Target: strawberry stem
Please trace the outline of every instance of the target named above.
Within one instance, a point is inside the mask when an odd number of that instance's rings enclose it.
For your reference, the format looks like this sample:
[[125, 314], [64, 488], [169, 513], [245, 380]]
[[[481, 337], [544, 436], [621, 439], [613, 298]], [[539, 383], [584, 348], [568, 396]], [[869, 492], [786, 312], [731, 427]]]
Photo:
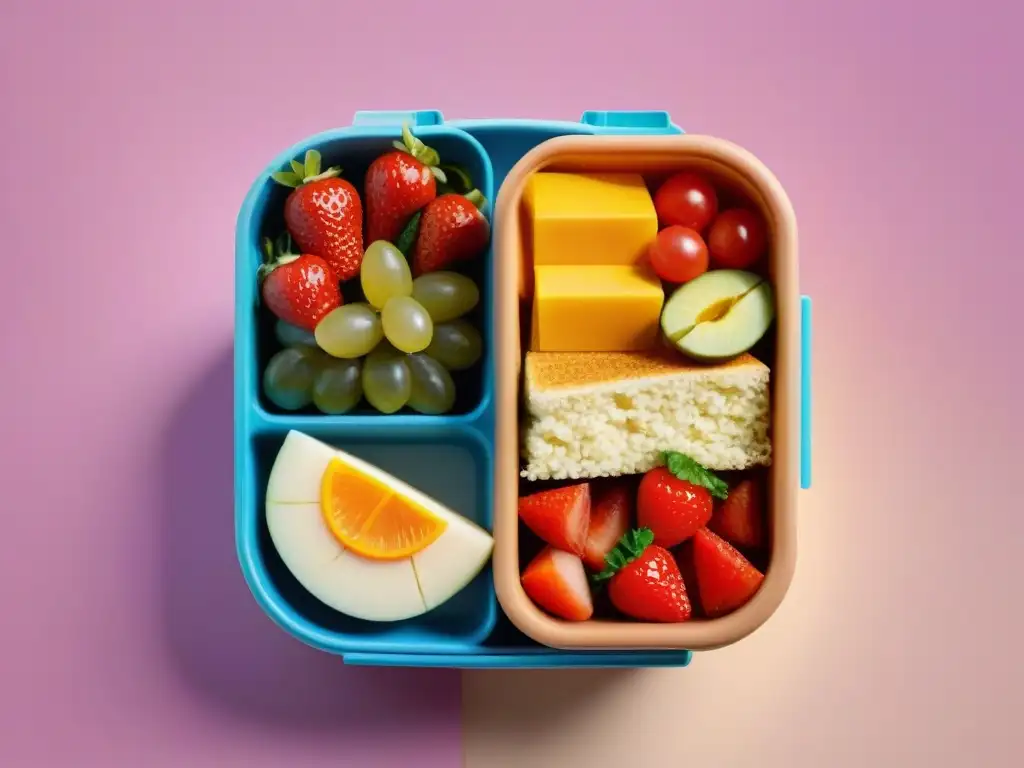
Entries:
[[440, 156], [436, 150], [428, 146], [421, 140], [414, 136], [408, 122], [404, 122], [402, 126], [402, 140], [392, 142], [395, 148], [411, 155], [426, 166], [437, 181], [443, 184], [447, 183], [447, 175], [440, 165]]
[[610, 580], [620, 570], [641, 556], [646, 549], [654, 542], [654, 533], [648, 527], [627, 532], [605, 558], [605, 567], [601, 572], [592, 576], [592, 580], [595, 584]]
[[338, 166], [333, 166], [322, 171], [322, 156], [318, 150], [312, 149], [306, 151], [302, 162], [294, 159], [290, 161], [290, 170], [271, 172], [271, 178], [278, 183], [289, 188], [297, 188], [309, 183], [329, 178], [340, 176], [342, 169]]
[[486, 205], [487, 201], [483, 194], [477, 189], [473, 189], [463, 196], [476, 207], [481, 210]]
[[274, 242], [268, 237], [264, 238], [263, 248], [265, 257], [264, 261], [257, 270], [257, 283], [262, 283], [271, 272], [278, 267], [289, 263], [299, 258], [300, 254], [292, 251], [292, 241], [289, 233], [283, 231]]

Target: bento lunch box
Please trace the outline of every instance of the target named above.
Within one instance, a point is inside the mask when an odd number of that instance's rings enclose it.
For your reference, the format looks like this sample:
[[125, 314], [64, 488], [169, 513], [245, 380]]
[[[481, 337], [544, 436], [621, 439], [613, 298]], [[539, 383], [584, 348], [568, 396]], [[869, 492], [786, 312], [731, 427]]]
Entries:
[[[272, 159], [251, 187], [241, 207], [236, 226], [234, 452], [236, 550], [242, 571], [256, 601], [274, 622], [301, 641], [357, 665], [475, 668], [686, 666], [692, 652], [733, 643], [762, 625], [782, 601], [794, 569], [797, 488], [810, 486], [810, 299], [799, 295], [795, 216], [778, 181], [755, 157], [726, 141], [684, 134], [665, 112], [586, 112], [579, 123], [520, 120], [473, 120], [445, 122], [439, 111], [359, 112], [350, 126], [321, 132], [293, 145]], [[517, 500], [519, 475], [518, 444], [520, 201], [526, 179], [538, 168], [565, 170], [626, 170], [652, 176], [683, 168], [699, 168], [743, 190], [762, 211], [769, 225], [777, 310], [777, 357], [772, 363], [773, 462], [770, 474], [771, 560], [762, 589], [747, 605], [724, 618], [663, 626], [598, 620], [575, 624], [548, 617], [525, 596], [519, 578]], [[404, 122], [446, 161], [466, 168], [489, 203], [493, 237], [477, 278], [482, 298], [474, 313], [485, 344], [481, 365], [458, 379], [458, 398], [452, 412], [441, 416], [355, 411], [339, 416], [281, 412], [266, 401], [261, 390], [262, 371], [273, 350], [273, 324], [257, 308], [256, 272], [262, 260], [261, 240], [280, 231], [285, 190], [269, 176], [311, 148], [321, 151], [325, 165], [342, 165], [345, 179], [360, 180], [370, 162], [398, 139]], [[281, 561], [271, 542], [263, 512], [266, 484], [275, 456], [289, 430], [298, 430], [381, 467], [494, 533], [494, 559], [472, 583], [445, 604], [414, 619], [388, 623], [362, 621], [335, 612], [305, 592]]]

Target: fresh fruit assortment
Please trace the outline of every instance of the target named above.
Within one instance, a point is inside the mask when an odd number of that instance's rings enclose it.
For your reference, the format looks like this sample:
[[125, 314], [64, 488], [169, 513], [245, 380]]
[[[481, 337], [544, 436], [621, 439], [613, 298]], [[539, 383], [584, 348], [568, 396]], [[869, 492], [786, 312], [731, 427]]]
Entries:
[[771, 459], [768, 367], [750, 354], [774, 323], [774, 295], [762, 265], [768, 253], [768, 229], [760, 214], [700, 173], [685, 171], [672, 174], [651, 193], [637, 174], [535, 174], [524, 194], [529, 221], [531, 288], [522, 295], [533, 303], [524, 363], [523, 483], [519, 503], [522, 535], [543, 547], [520, 573], [524, 591], [541, 610], [569, 622], [600, 617], [662, 623], [721, 617], [744, 606], [761, 587], [767, 552], [765, 469]]
[[456, 380], [450, 373], [471, 370], [482, 357], [482, 336], [470, 319], [481, 299], [480, 287], [461, 270], [479, 260], [489, 244], [490, 224], [480, 209], [487, 203], [461, 167], [440, 164], [440, 157], [405, 126], [393, 149], [374, 159], [366, 172], [362, 196], [336, 165], [323, 170], [321, 154], [313, 149], [271, 178], [291, 190], [284, 203], [285, 233], [265, 243], [266, 258], [257, 275], [262, 306], [276, 318], [275, 337], [282, 348], [271, 357], [263, 373], [263, 391], [270, 404], [288, 412], [312, 407], [325, 414], [346, 414], [364, 403], [384, 415], [405, 409], [434, 416], [452, 411], [456, 402]]
[[522, 571], [523, 590], [538, 606], [554, 616], [570, 621], [585, 621], [595, 615], [596, 593], [605, 588], [614, 611], [630, 619], [648, 622], [684, 622], [695, 616], [716, 618], [742, 607], [757, 591], [764, 576], [750, 560], [763, 561], [765, 545], [765, 496], [761, 474], [745, 473], [731, 485], [715, 473], [685, 455], [666, 450], [662, 464], [642, 475], [638, 487], [622, 479], [585, 481], [529, 493], [519, 499], [519, 515], [525, 529], [542, 541], [545, 547]]

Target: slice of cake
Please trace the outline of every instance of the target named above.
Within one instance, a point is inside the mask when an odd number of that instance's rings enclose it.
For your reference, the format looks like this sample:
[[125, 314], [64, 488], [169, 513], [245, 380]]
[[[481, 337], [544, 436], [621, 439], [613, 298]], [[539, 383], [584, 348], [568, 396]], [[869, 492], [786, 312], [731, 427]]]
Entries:
[[642, 473], [659, 464], [662, 450], [680, 451], [712, 470], [737, 470], [770, 463], [769, 411], [769, 367], [748, 354], [716, 366], [694, 364], [675, 352], [659, 349], [641, 352], [572, 353], [528, 352], [524, 364], [525, 417], [522, 437], [523, 477], [534, 480], [600, 477]]

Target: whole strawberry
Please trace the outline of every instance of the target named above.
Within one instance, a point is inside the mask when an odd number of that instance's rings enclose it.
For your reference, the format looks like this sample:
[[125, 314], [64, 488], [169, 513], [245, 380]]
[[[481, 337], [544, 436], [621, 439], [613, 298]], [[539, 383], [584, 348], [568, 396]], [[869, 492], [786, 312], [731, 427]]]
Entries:
[[337, 280], [325, 260], [316, 255], [291, 253], [286, 236], [276, 247], [269, 239], [265, 239], [265, 253], [267, 260], [260, 268], [258, 275], [263, 302], [277, 318], [298, 327], [311, 332], [325, 315], [342, 304], [342, 298]]
[[438, 181], [445, 183], [446, 176], [439, 166], [439, 154], [413, 135], [407, 124], [403, 125], [402, 142], [393, 142], [396, 149], [377, 158], [367, 170], [364, 187], [366, 214], [366, 243], [381, 240], [397, 244], [399, 236], [411, 217], [436, 198]]
[[618, 611], [637, 620], [653, 622], [684, 622], [692, 617], [692, 606], [679, 567], [668, 550], [653, 544], [655, 534], [647, 528], [627, 532], [606, 559], [606, 568], [592, 579], [596, 582], [608, 581], [609, 598]]
[[664, 453], [665, 466], [655, 468], [646, 473], [639, 486], [637, 497], [637, 514], [638, 524], [653, 531], [657, 545], [672, 548], [693, 536], [696, 531], [707, 525], [713, 514], [713, 497], [724, 499], [728, 496], [728, 485], [703, 466], [681, 453], [670, 451]]
[[417, 275], [445, 269], [456, 263], [471, 260], [481, 255], [486, 249], [490, 236], [490, 228], [487, 220], [478, 207], [484, 203], [484, 199], [476, 190], [467, 195], [447, 194], [437, 197], [424, 208], [421, 215], [418, 234], [413, 250], [413, 273]]
[[350, 280], [358, 275], [363, 255], [362, 204], [356, 188], [349, 182], [338, 177], [342, 169], [334, 167], [321, 171], [321, 154], [314, 149], [305, 153], [304, 163], [292, 161], [291, 170], [272, 173], [272, 178], [282, 185], [293, 188], [285, 202], [284, 219], [288, 231], [302, 253], [322, 257], [339, 281]]

